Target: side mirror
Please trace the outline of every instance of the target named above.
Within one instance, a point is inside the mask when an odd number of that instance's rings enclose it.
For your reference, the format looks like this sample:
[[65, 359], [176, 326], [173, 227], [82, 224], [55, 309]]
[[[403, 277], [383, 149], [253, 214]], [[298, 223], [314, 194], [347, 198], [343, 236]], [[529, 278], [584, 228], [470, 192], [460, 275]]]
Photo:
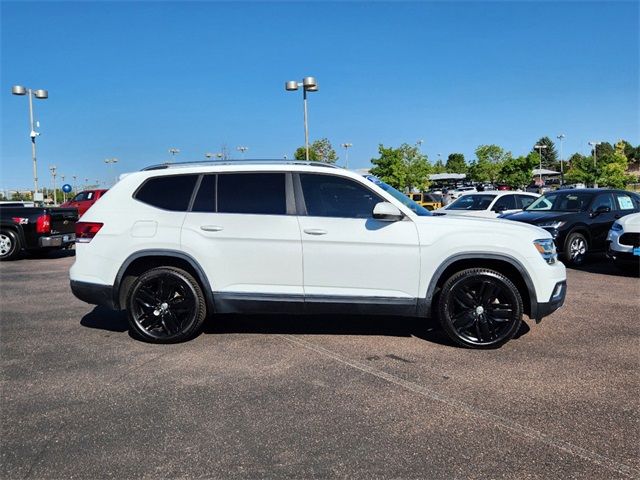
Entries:
[[403, 213], [394, 205], [388, 202], [380, 202], [375, 205], [373, 212], [373, 218], [378, 220], [385, 221], [398, 221], [403, 219], [404, 217]]

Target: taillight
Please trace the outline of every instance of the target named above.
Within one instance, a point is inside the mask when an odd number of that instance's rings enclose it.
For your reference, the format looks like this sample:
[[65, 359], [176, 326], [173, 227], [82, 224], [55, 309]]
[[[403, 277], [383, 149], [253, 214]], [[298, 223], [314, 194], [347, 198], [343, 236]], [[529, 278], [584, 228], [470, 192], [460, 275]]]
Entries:
[[51, 216], [48, 214], [43, 214], [38, 217], [36, 221], [36, 233], [46, 234], [51, 232]]
[[89, 243], [103, 226], [103, 223], [93, 222], [77, 222], [75, 227], [76, 237], [76, 242], [81, 243]]

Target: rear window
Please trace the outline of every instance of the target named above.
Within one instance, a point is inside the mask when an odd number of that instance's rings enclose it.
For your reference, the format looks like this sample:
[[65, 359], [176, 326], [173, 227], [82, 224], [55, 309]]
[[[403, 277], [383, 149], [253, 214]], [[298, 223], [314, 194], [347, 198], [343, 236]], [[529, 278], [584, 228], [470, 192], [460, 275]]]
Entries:
[[167, 176], [151, 178], [144, 183], [135, 194], [134, 198], [149, 205], [166, 210], [175, 211], [187, 211], [189, 204], [198, 175], [175, 175], [171, 176]]
[[217, 213], [259, 214], [274, 215], [286, 215], [286, 202], [285, 173], [240, 173], [238, 174], [219, 174], [217, 186]]

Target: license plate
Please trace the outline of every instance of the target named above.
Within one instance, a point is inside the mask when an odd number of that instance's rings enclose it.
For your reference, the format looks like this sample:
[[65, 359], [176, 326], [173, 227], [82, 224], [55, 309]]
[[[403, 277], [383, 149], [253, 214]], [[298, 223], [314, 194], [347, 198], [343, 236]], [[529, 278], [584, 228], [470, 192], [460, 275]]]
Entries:
[[69, 240], [69, 235], [64, 235], [63, 238], [63, 242], [68, 242]]
[[640, 256], [640, 247], [635, 247], [633, 250], [633, 255], [638, 256]]

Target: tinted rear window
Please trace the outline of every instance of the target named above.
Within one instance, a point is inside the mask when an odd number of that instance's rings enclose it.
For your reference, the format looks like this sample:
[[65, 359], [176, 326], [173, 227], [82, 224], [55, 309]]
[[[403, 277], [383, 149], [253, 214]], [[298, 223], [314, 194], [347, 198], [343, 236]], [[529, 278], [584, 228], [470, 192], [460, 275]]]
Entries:
[[145, 182], [135, 195], [135, 199], [161, 209], [173, 211], [187, 211], [192, 194], [198, 175], [175, 175], [173, 176], [168, 176], [152, 178]]
[[224, 213], [257, 214], [286, 215], [285, 173], [243, 173], [241, 174], [219, 174], [217, 187], [218, 203], [218, 213]]

